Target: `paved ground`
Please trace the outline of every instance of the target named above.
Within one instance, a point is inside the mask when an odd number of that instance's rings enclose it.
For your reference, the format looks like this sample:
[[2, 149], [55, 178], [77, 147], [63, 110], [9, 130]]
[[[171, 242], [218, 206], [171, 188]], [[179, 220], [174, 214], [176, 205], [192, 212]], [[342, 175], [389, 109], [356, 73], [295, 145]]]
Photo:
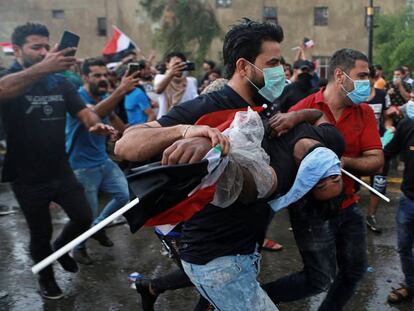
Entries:
[[[150, 229], [145, 229], [132, 236], [125, 225], [112, 228], [108, 230], [115, 243], [113, 248], [103, 248], [94, 241], [89, 242], [91, 256], [96, 260], [93, 266], [82, 266], [78, 274], [69, 274], [55, 264], [58, 281], [66, 295], [64, 299], [57, 301], [43, 301], [36, 291], [36, 279], [30, 272], [31, 262], [27, 254], [28, 232], [22, 214], [18, 212], [7, 216], [0, 217], [0, 310], [48, 310], [52, 311], [87, 310], [141, 310], [138, 295], [130, 288], [127, 279], [128, 274], [135, 271], [149, 275], [158, 275], [175, 267], [172, 261], [160, 253], [160, 244]], [[384, 228], [383, 234], [379, 235], [368, 232], [369, 254], [369, 264], [374, 272], [368, 272], [357, 293], [345, 309], [354, 311], [365, 310], [377, 311], [388, 310], [397, 310], [406, 311], [410, 310], [410, 305], [392, 306], [386, 303], [386, 296], [392, 286], [396, 286], [403, 279], [396, 250], [396, 234], [394, 217], [399, 195], [398, 184], [393, 183], [389, 190], [389, 196], [393, 199], [389, 205], [381, 204], [378, 217]], [[278, 253], [263, 253], [261, 281], [268, 281], [301, 269], [301, 262], [289, 226], [287, 214], [283, 213], [275, 218], [271, 226], [270, 235], [285, 246], [284, 250]], [[156, 310], [167, 310], [184, 311], [191, 310], [197, 299], [195, 291], [191, 288], [163, 294], [156, 303]], [[323, 296], [321, 295], [300, 302], [278, 305], [281, 311], [316, 310]], [[17, 205], [7, 186], [0, 184], [0, 203], [12, 207]], [[58, 209], [53, 211], [55, 232], [59, 231], [65, 220], [64, 214]], [[360, 205], [365, 206], [367, 202], [367, 194], [364, 190]], [[2, 298], [1, 291], [6, 291], [9, 296]], [[398, 178], [398, 172], [393, 175]]]

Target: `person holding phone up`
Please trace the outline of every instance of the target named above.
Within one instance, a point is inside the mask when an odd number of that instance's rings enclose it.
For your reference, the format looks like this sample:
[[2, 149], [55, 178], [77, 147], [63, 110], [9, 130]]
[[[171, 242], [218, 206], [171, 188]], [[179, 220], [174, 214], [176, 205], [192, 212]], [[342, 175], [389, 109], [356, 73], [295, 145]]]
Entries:
[[193, 77], [187, 76], [189, 71], [195, 70], [194, 63], [188, 62], [183, 54], [179, 52], [171, 52], [165, 58], [165, 62], [167, 70], [165, 74], [158, 74], [155, 76], [154, 83], [155, 91], [159, 96], [159, 110], [157, 119], [164, 115], [173, 107], [183, 102], [193, 99], [198, 96], [197, 87], [197, 80]]
[[[28, 23], [15, 28], [11, 38], [16, 59], [10, 68], [0, 73], [0, 114], [5, 125], [7, 144], [7, 150], [3, 171], [3, 182], [11, 182], [11, 186], [26, 219], [30, 232], [30, 254], [35, 263], [40, 261], [87, 230], [92, 222], [92, 214], [83, 187], [76, 179], [69, 165], [65, 149], [65, 126], [67, 113], [77, 118], [91, 133], [107, 135], [115, 132], [113, 127], [103, 124], [97, 114], [86, 107], [72, 83], [58, 73], [66, 70], [76, 62], [76, 57], [66, 55], [76, 51], [76, 47], [68, 47], [59, 51], [57, 45], [49, 52], [49, 32], [45, 25]], [[62, 292], [55, 280], [53, 269], [51, 265], [39, 273], [39, 291], [44, 298], [59, 299], [63, 297]], [[52, 237], [52, 225], [49, 206], [52, 201], [58, 203], [66, 213], [69, 218], [61, 233], [51, 246], [50, 241]], [[77, 272], [78, 267], [73, 258], [66, 254], [58, 260], [64, 269], [70, 272]]]

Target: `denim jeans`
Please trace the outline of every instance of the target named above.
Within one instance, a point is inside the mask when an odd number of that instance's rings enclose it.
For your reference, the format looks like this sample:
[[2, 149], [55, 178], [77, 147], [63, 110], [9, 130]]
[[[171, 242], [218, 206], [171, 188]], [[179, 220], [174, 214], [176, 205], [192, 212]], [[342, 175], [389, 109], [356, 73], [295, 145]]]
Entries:
[[[98, 223], [125, 205], [129, 200], [129, 195], [128, 184], [125, 176], [121, 170], [112, 160], [108, 159], [105, 163], [97, 167], [91, 168], [74, 170], [75, 175], [80, 183], [84, 186], [86, 195], [92, 210], [93, 216], [93, 225]], [[105, 192], [111, 195], [112, 197], [111, 201], [103, 208], [102, 212], [98, 215], [99, 206], [98, 195], [99, 191]], [[86, 244], [82, 243], [76, 248], [79, 249], [84, 248]]]
[[182, 261], [184, 269], [187, 274], [200, 293], [214, 306], [216, 310], [224, 311], [243, 310], [249, 311], [253, 310], [258, 311], [278, 310], [264, 291], [257, 282], [257, 278], [260, 268], [260, 254], [255, 253], [247, 255], [239, 255], [219, 257], [211, 261], [204, 265], [198, 265], [189, 263]]
[[[303, 260], [304, 266], [302, 271], [281, 278], [273, 282], [263, 285], [264, 289], [275, 303], [293, 301], [323, 292], [329, 289], [327, 296], [319, 310], [341, 310], [353, 294], [357, 284], [364, 274], [367, 266], [366, 243], [366, 230], [364, 218], [358, 206], [355, 204], [341, 211], [339, 215], [328, 221], [321, 220], [312, 209], [301, 206], [290, 208], [290, 218], [296, 241]], [[336, 274], [336, 265], [338, 265], [338, 271]]]
[[414, 260], [413, 256], [414, 236], [414, 201], [408, 198], [403, 194], [401, 194], [398, 211], [396, 216], [398, 235], [398, 250], [400, 257], [402, 269], [405, 277], [405, 281], [407, 285], [410, 289], [414, 291]]
[[303, 261], [303, 267], [302, 271], [282, 277], [272, 282], [263, 285], [263, 288], [267, 293], [274, 303], [287, 302], [293, 301], [305, 298], [328, 290], [336, 272], [335, 242], [335, 238], [330, 226], [329, 221], [325, 221], [320, 218], [312, 208], [310, 209], [303, 205], [294, 205], [289, 208], [289, 216], [295, 239]]
[[358, 283], [363, 277], [367, 268], [367, 253], [366, 230], [366, 226], [364, 217], [360, 209], [356, 203], [343, 210], [337, 217], [330, 220], [331, 229], [335, 236], [336, 252], [338, 271], [325, 299], [319, 309], [325, 311], [331, 311], [342, 310], [345, 305], [355, 292]]

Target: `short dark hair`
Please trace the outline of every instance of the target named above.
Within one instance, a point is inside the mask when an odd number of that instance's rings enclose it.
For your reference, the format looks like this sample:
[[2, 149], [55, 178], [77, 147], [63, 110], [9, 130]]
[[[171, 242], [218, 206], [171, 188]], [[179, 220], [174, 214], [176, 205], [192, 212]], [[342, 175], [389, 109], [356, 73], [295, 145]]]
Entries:
[[345, 72], [349, 74], [350, 70], [355, 67], [355, 63], [358, 59], [369, 63], [367, 56], [363, 53], [359, 51], [352, 49], [348, 48], [344, 48], [335, 52], [329, 62], [328, 73], [328, 81], [332, 81], [334, 77], [334, 73], [337, 68], [341, 69]]
[[212, 70], [213, 69], [216, 67], [216, 63], [215, 62], [211, 60], [206, 60], [206, 59], [202, 62], [208, 64]]
[[81, 68], [82, 74], [87, 76], [91, 72], [90, 67], [95, 66], [102, 66], [106, 67], [105, 62], [100, 58], [87, 58], [89, 59], [85, 59], [83, 63]]
[[405, 75], [406, 74], [406, 70], [401, 66], [396, 68], [395, 67], [394, 71], [400, 71], [402, 75]]
[[184, 54], [180, 52], [170, 52], [172, 53], [168, 53], [165, 57], [165, 63], [167, 63], [172, 59], [170, 58], [177, 57], [183, 60], [184, 61], [186, 61], [187, 60]]
[[15, 28], [11, 37], [12, 44], [22, 47], [26, 41], [26, 38], [31, 35], [37, 35], [49, 38], [49, 32], [46, 26], [41, 24], [35, 23], [28, 23], [18, 26]]
[[224, 39], [223, 48], [223, 56], [225, 71], [225, 77], [230, 79], [233, 75], [236, 67], [236, 63], [239, 58], [244, 58], [253, 63], [255, 62], [256, 58], [261, 52], [262, 44], [265, 41], [275, 41], [279, 43], [283, 41], [284, 36], [282, 27], [277, 24], [265, 22], [259, 22], [253, 21], [247, 18], [245, 18], [238, 24], [233, 26], [227, 33]]
[[374, 67], [376, 70], [383, 70], [382, 66], [378, 64], [375, 64]]

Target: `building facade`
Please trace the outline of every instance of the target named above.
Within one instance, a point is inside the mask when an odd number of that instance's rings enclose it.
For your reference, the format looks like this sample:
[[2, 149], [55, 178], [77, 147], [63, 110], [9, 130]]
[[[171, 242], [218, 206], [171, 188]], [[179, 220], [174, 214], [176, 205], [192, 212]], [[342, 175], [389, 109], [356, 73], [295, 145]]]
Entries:
[[[242, 17], [279, 23], [285, 30], [285, 39], [282, 50], [284, 57], [292, 63], [296, 52], [294, 48], [298, 46], [305, 37], [314, 40], [315, 46], [308, 50], [308, 56], [319, 63], [318, 69], [323, 77], [329, 57], [335, 50], [345, 47], [353, 48], [366, 52], [368, 47], [368, 31], [366, 27], [366, 9], [369, 0], [352, 0], [348, 1], [332, 0], [258, 0], [254, 1], [242, 0], [205, 0], [215, 12], [224, 34], [230, 25], [234, 24]], [[30, 21], [40, 22], [46, 24], [51, 32], [51, 42], [58, 42], [64, 29], [80, 34], [81, 40], [78, 53], [78, 57], [87, 57], [99, 55], [103, 47], [112, 34], [111, 25], [116, 25], [136, 42], [146, 56], [154, 46], [154, 33], [158, 25], [150, 20], [145, 11], [140, 5], [138, 0], [70, 0], [0, 0], [0, 41], [8, 41], [13, 30], [17, 25]], [[374, 0], [375, 13], [387, 14], [402, 10], [407, 4], [407, 0]], [[214, 40], [209, 53], [208, 57], [220, 61], [222, 42], [222, 37]]]

